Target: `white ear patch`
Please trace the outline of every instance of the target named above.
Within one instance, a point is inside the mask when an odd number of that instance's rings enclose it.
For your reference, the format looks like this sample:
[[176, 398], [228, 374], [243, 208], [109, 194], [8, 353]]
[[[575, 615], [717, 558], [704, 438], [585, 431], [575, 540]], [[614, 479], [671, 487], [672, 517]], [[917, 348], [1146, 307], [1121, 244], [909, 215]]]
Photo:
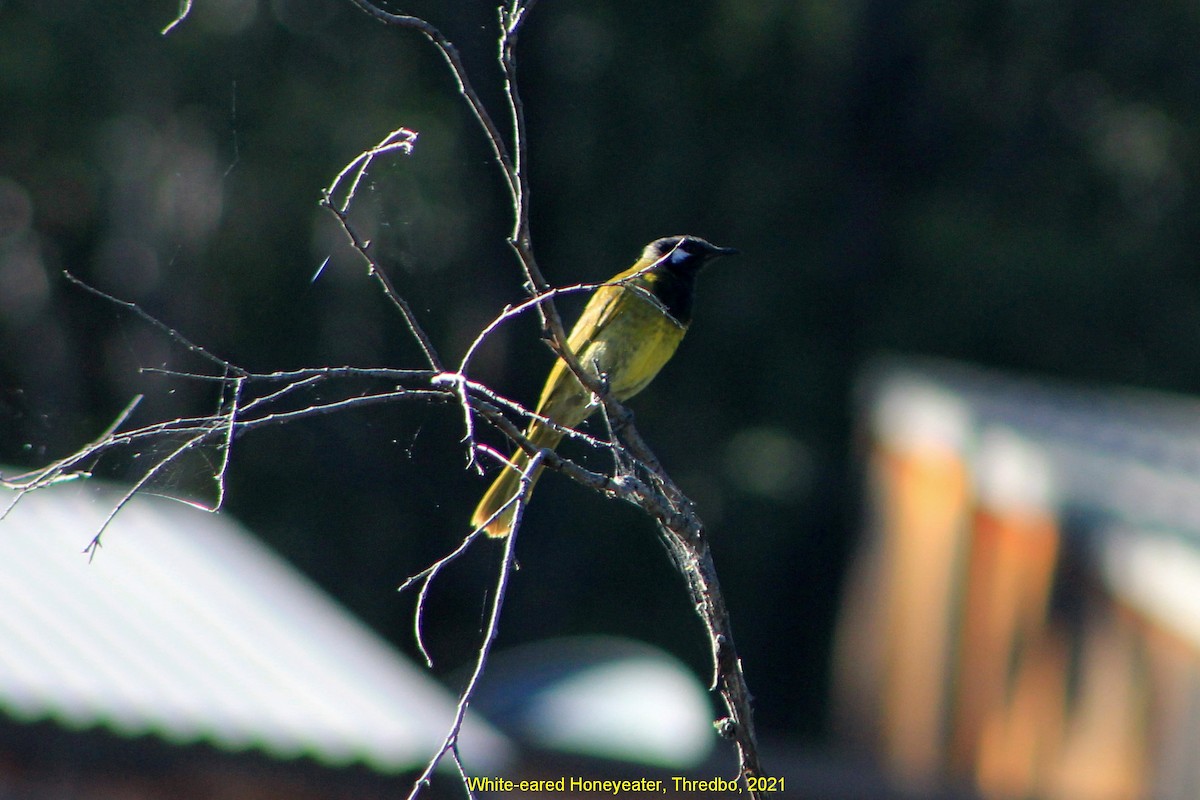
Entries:
[[680, 264], [689, 258], [689, 254], [681, 247], [677, 247], [670, 253], [669, 262], [673, 264]]

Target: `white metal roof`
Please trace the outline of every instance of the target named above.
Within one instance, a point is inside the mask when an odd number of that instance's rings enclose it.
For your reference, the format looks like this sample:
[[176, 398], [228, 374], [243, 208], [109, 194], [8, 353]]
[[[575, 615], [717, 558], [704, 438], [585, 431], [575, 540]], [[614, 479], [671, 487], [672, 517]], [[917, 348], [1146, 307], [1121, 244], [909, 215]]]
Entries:
[[[361, 762], [387, 772], [422, 766], [437, 748], [454, 714], [454, 697], [225, 515], [210, 515], [163, 498], [138, 497], [119, 513], [92, 562], [82, 551], [119, 496], [92, 482], [57, 485], [26, 496], [0, 524], [0, 712], [19, 721], [53, 720], [70, 728], [102, 727], [124, 735], [153, 734], [176, 743], [207, 742], [229, 750], [258, 749], [278, 757], [308, 756], [330, 764]], [[494, 769], [508, 756], [508, 743], [480, 721], [471, 721], [464, 732], [461, 750], [469, 765]]]

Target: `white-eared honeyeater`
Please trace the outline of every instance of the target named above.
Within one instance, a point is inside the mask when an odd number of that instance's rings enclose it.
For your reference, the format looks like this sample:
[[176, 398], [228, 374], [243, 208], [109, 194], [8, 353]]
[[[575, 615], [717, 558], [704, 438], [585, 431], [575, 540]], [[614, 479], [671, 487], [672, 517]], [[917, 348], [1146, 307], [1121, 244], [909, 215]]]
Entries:
[[[568, 337], [567, 345], [585, 371], [600, 378], [614, 398], [624, 401], [644, 389], [673, 355], [690, 323], [697, 276], [703, 266], [717, 257], [737, 253], [735, 249], [718, 247], [696, 236], [671, 236], [648, 243], [634, 265], [598, 286]], [[591, 390], [586, 389], [561, 357], [553, 364], [536, 407], [536, 414], [568, 429], [577, 426], [597, 409]], [[471, 519], [473, 527], [485, 526], [489, 536], [504, 537], [511, 531], [516, 503], [510, 503], [520, 490], [520, 478], [532, 457], [519, 447], [480, 501]], [[538, 448], [556, 448], [564, 433], [538, 420], [531, 421], [524, 435]], [[530, 475], [536, 481], [541, 469]]]

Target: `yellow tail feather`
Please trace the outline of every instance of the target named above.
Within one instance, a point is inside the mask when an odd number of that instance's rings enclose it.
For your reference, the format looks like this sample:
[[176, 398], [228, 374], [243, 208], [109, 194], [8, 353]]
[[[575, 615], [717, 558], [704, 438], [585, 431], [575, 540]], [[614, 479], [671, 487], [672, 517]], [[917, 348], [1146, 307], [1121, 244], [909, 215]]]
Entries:
[[[493, 482], [477, 506], [471, 518], [472, 526], [478, 528], [487, 523], [485, 531], [491, 537], [502, 538], [509, 535], [513, 526], [517, 504], [512, 502], [521, 490], [521, 478], [532, 458], [523, 450], [518, 449]], [[540, 447], [555, 448], [563, 434], [536, 423], [526, 434], [532, 443]], [[534, 486], [542, 471], [541, 464], [530, 475], [531, 484], [524, 500], [527, 504]]]

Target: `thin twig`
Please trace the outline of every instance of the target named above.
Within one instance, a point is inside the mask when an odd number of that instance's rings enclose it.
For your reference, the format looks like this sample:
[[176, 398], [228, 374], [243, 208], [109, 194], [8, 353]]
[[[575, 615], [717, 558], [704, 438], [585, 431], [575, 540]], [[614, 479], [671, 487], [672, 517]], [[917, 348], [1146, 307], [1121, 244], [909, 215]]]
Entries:
[[[515, 512], [517, 518], [510, 533], [505, 539], [502, 559], [495, 586], [495, 591], [483, 637], [477, 652], [476, 660], [469, 680], [460, 694], [454, 718], [438, 752], [430, 759], [422, 773], [416, 780], [408, 796], [409, 800], [414, 800], [424, 786], [428, 785], [434, 771], [447, 752], [455, 751], [454, 760], [458, 761], [456, 750], [458, 740], [468, 707], [475, 694], [480, 679], [484, 673], [491, 650], [499, 631], [499, 621], [511, 575], [515, 566], [515, 550], [520, 518], [523, 511], [523, 503], [519, 503]], [[539, 461], [536, 455], [529, 466], [534, 470]]]
[[186, 441], [167, 456], [155, 462], [122, 496], [113, 506], [84, 550], [91, 560], [101, 545], [102, 536], [120, 511], [154, 478], [164, 469], [182, 455], [203, 441], [205, 435], [199, 435]]
[[166, 26], [160, 31], [161, 35], [167, 35], [185, 20], [189, 16], [193, 4], [193, 0], [180, 0], [179, 10], [175, 18]]
[[425, 20], [415, 16], [391, 13], [366, 0], [348, 0], [353, 4], [378, 21], [393, 26], [416, 30], [422, 34], [438, 49], [447, 63], [457, 83], [459, 93], [468, 104], [474, 117], [484, 129], [485, 137], [492, 148], [494, 157], [501, 168], [511, 194], [518, 194], [518, 175], [504, 139], [474, 88], [458, 50], [440, 30]]
[[319, 384], [324, 377], [317, 375], [311, 375], [286, 384], [279, 388], [246, 403], [241, 410], [243, 415], [260, 406], [266, 405], [283, 398], [303, 388]]
[[336, 204], [339, 211], [344, 214], [348, 212], [350, 206], [357, 194], [358, 189], [368, 169], [375, 158], [386, 153], [398, 151], [405, 155], [411, 155], [418, 137], [418, 133], [403, 126], [392, 131], [373, 147], [359, 154], [338, 173], [324, 192], [330, 203], [334, 201], [347, 175], [353, 172], [353, 176], [341, 202]]
[[[258, 382], [273, 382], [312, 378], [368, 378], [404, 381], [413, 380], [427, 380], [437, 375], [437, 371], [426, 369], [401, 369], [386, 367], [354, 367], [350, 366], [330, 367], [326, 366], [258, 373], [245, 371], [245, 377]], [[140, 372], [204, 381], [226, 382], [231, 379], [225, 375], [212, 375], [155, 367], [141, 367]]]
[[213, 509], [215, 511], [222, 508], [225, 494], [225, 480], [228, 468], [240, 405], [241, 396], [247, 377], [239, 376], [234, 379], [226, 412], [224, 416], [227, 422], [224, 426], [226, 432], [220, 448], [220, 462], [217, 468], [214, 480], [217, 487], [217, 495]]
[[244, 375], [245, 371], [225, 360], [220, 358], [204, 348], [192, 342], [176, 330], [151, 315], [134, 303], [120, 299], [88, 284], [65, 269], [62, 274], [66, 280], [87, 292], [129, 311], [147, 323], [165, 333], [168, 337], [182, 346], [187, 350], [219, 366], [223, 371], [237, 375]]
[[[515, 505], [514, 527], [523, 515], [534, 481], [533, 475], [538, 471], [543, 460], [550, 451], [536, 453], [522, 473], [519, 492], [466, 536], [456, 548], [423, 570], [408, 578], [398, 589], [402, 592], [417, 582], [421, 583], [414, 615], [414, 634], [417, 646], [428, 667], [433, 667], [434, 662], [425, 644], [423, 632], [426, 603], [433, 582], [441, 570], [459, 558], [471, 544], [482, 536], [488, 525]], [[490, 450], [492, 455], [506, 467], [511, 468], [506, 457]]]
[[492, 321], [488, 323], [472, 341], [460, 363], [459, 372], [465, 374], [471, 360], [477, 350], [492, 333], [503, 324], [534, 308], [550, 303], [558, 296], [581, 292], [590, 292], [604, 284], [598, 283], [580, 283], [569, 286], [548, 289], [519, 304], [506, 306]]
[[333, 213], [351, 244], [368, 266], [369, 275], [377, 282], [390, 302], [399, 310], [411, 332], [418, 342], [429, 365], [440, 373], [443, 369], [441, 361], [431, 340], [418, 321], [415, 313], [409, 304], [395, 288], [385, 272], [368, 251], [369, 243], [363, 240], [349, 222], [347, 213], [336, 206], [328, 195], [322, 199], [322, 204]]
[[[0, 514], [0, 520], [4, 519], [28, 492], [55, 483], [86, 475], [86, 473], [70, 473], [71, 468], [79, 462], [78, 453], [56, 461], [41, 469], [9, 479], [0, 479], [0, 486], [16, 490], [17, 494]], [[130, 417], [145, 395], [138, 394], [134, 397], [108, 426], [94, 439], [82, 448], [82, 451], [93, 451], [112, 438], [114, 433]]]

